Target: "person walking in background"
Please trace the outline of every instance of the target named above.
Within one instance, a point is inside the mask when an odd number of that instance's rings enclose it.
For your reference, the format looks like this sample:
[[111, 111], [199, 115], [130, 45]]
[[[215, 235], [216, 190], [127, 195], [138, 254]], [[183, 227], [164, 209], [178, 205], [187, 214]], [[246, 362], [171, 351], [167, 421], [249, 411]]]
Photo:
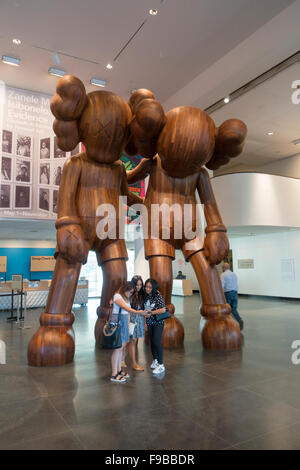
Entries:
[[115, 294], [113, 298], [112, 317], [112, 321], [117, 322], [120, 313], [121, 332], [122, 346], [123, 347], [113, 350], [111, 358], [112, 374], [110, 380], [117, 383], [124, 383], [129, 376], [129, 375], [122, 371], [122, 360], [123, 352], [129, 342], [129, 317], [128, 313], [136, 313], [142, 315], [147, 313], [142, 310], [135, 311], [130, 305], [130, 299], [134, 293], [136, 287], [130, 282], [126, 282]]
[[157, 321], [155, 317], [158, 314], [164, 313], [166, 311], [164, 299], [158, 290], [158, 285], [155, 279], [148, 279], [145, 283], [145, 296], [144, 307], [150, 315], [146, 317], [146, 321], [150, 342], [153, 359], [153, 361], [150, 367], [153, 369], [153, 374], [159, 374], [165, 372], [165, 367], [163, 363], [163, 353], [162, 338], [164, 327], [164, 320]]
[[[130, 313], [130, 323], [135, 324], [135, 329], [134, 327], [133, 333], [130, 337], [130, 341], [128, 347], [129, 356], [131, 360], [131, 363], [133, 370], [144, 371], [143, 367], [137, 363], [136, 358], [138, 339], [144, 337], [144, 315], [139, 314], [135, 313]], [[135, 287], [135, 291], [131, 299], [131, 307], [135, 310], [139, 311], [144, 309], [144, 288], [143, 281], [141, 276], [136, 275], [130, 280]]]
[[227, 303], [231, 306], [233, 316], [239, 324], [241, 330], [243, 329], [244, 323], [237, 310], [238, 300], [238, 280], [236, 274], [230, 270], [230, 265], [227, 263], [223, 263], [222, 269], [223, 273], [221, 275], [221, 279], [222, 285]]

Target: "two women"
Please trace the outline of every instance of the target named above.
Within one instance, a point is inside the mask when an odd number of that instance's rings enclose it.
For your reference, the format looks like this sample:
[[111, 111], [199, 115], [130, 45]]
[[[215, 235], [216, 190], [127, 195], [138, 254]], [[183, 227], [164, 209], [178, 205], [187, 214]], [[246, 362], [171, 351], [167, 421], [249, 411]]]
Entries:
[[[148, 279], [145, 284], [145, 288], [143, 288], [143, 282], [141, 276], [134, 276], [131, 282], [128, 282], [120, 288], [118, 292], [113, 297], [112, 320], [117, 321], [119, 313], [121, 318], [121, 327], [122, 347], [118, 349], [113, 350], [112, 357], [112, 371], [111, 382], [124, 383], [129, 376], [126, 372], [122, 371], [122, 356], [123, 358], [129, 342], [129, 352], [133, 370], [145, 370], [136, 362], [136, 351], [138, 339], [144, 336], [144, 319], [146, 319], [153, 359], [151, 366], [154, 374], [159, 374], [164, 372], [163, 358], [162, 337], [164, 326], [164, 320], [156, 320], [156, 315], [165, 312], [165, 305], [164, 300], [158, 290], [157, 282], [153, 279]], [[135, 324], [130, 338], [129, 323]]]

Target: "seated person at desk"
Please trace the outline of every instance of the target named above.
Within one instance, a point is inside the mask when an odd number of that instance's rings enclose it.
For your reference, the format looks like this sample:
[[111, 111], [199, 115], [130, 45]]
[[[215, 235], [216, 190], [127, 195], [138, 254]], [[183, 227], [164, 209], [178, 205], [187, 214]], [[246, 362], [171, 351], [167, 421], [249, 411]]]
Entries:
[[175, 279], [186, 279], [186, 276], [182, 274], [182, 271], [178, 271], [178, 273]]

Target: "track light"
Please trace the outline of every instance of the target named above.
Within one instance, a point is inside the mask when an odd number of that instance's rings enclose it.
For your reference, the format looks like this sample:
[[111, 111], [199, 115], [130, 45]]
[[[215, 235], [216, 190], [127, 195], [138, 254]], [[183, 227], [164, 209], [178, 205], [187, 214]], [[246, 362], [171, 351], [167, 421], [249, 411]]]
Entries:
[[67, 72], [65, 70], [53, 67], [50, 67], [48, 70], [49, 74], [60, 77], [63, 77]]
[[106, 85], [106, 81], [98, 78], [93, 77], [95, 78], [91, 78], [90, 83], [95, 86], [101, 87], [105, 87]]
[[230, 99], [229, 95], [228, 98], [227, 96], [224, 100], [224, 104], [225, 102], [226, 104], [229, 103]]
[[14, 57], [10, 56], [3, 55], [2, 57], [2, 61], [3, 63], [15, 66], [20, 66], [21, 59], [19, 58]]

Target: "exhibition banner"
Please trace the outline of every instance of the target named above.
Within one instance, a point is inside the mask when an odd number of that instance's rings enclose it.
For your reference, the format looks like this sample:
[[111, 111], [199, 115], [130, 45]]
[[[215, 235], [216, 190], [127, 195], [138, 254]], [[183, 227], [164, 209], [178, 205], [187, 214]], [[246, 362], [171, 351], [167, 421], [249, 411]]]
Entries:
[[[0, 147], [1, 151], [0, 160], [1, 179], [0, 184], [0, 217], [43, 219], [56, 219], [57, 211], [57, 196], [63, 168], [66, 161], [70, 156], [75, 155], [84, 149], [81, 143], [71, 152], [64, 152], [57, 146], [56, 137], [52, 128], [54, 118], [50, 110], [51, 95], [14, 88], [2, 84], [1, 88], [0, 111]], [[141, 157], [129, 157], [123, 153], [122, 159], [127, 170], [132, 169], [139, 161]], [[130, 187], [129, 189], [144, 197], [144, 181]]]

